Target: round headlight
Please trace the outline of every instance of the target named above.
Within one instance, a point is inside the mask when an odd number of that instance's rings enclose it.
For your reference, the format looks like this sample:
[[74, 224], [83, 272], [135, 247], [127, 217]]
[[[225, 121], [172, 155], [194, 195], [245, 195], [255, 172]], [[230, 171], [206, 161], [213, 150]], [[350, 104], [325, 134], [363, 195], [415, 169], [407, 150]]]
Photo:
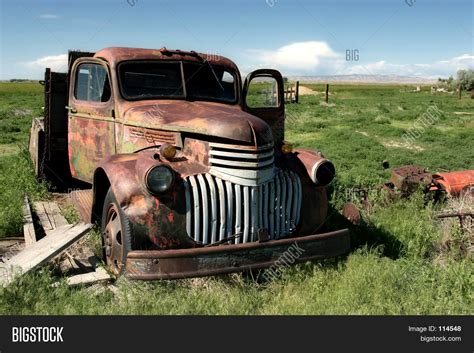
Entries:
[[167, 166], [162, 165], [151, 168], [146, 175], [146, 185], [151, 192], [156, 193], [162, 193], [168, 191], [172, 185], [174, 180], [174, 176], [172, 171]]

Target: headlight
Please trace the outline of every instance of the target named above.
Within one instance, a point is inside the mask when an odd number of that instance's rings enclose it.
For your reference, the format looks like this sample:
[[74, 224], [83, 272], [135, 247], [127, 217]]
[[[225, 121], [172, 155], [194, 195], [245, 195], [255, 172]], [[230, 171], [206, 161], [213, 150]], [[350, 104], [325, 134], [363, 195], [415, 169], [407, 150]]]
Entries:
[[334, 164], [330, 161], [324, 158], [322, 158], [316, 162], [312, 168], [312, 180], [315, 184], [325, 186], [329, 184], [334, 178], [336, 173]]
[[172, 185], [174, 180], [174, 175], [172, 171], [167, 166], [162, 165], [151, 168], [147, 173], [146, 178], [146, 185], [149, 190], [154, 193], [162, 193], [168, 191]]

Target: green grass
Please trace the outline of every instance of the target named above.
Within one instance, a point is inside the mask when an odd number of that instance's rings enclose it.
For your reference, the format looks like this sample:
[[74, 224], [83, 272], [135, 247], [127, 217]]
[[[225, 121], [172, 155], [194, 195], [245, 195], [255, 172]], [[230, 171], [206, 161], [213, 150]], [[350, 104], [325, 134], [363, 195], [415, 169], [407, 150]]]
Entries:
[[[248, 275], [238, 274], [200, 279], [153, 282], [131, 282], [121, 278], [116, 284], [118, 291], [115, 295], [110, 289], [97, 293], [85, 288], [70, 288], [47, 267], [21, 278], [0, 291], [0, 314], [278, 314], [470, 314], [474, 312], [473, 261], [454, 249], [439, 251], [442, 238], [464, 239], [455, 223], [446, 229], [434, 219], [434, 214], [444, 206], [425, 202], [420, 193], [409, 199], [385, 203], [383, 195], [377, 195], [378, 186], [389, 178], [391, 172], [382, 168], [382, 160], [388, 160], [392, 166], [415, 163], [436, 170], [474, 169], [474, 115], [457, 115], [455, 112], [474, 112], [474, 101], [465, 96], [462, 100], [446, 95], [431, 95], [427, 86], [419, 93], [407, 92], [414, 87], [391, 85], [331, 85], [330, 105], [325, 106], [322, 95], [300, 96], [300, 104], [287, 105], [288, 119], [286, 139], [300, 147], [319, 149], [336, 164], [338, 176], [330, 188], [332, 206], [338, 210], [347, 199], [348, 190], [355, 187], [369, 187], [374, 205], [372, 213], [363, 215], [363, 224], [353, 232], [353, 251], [347, 257], [300, 265], [285, 270], [282, 277], [270, 282], [257, 281]], [[31, 117], [41, 114], [42, 86], [30, 84], [0, 84], [0, 128], [2, 132], [0, 144], [0, 188], [2, 195], [0, 202], [0, 236], [21, 234], [21, 200], [25, 190], [33, 198], [48, 197], [45, 186], [36, 184], [25, 148]], [[412, 149], [400, 146], [403, 133], [434, 103], [444, 114], [414, 143], [420, 148]], [[88, 240], [97, 248], [99, 233], [91, 233]], [[340, 220], [336, 217], [330, 217], [329, 223], [337, 226]], [[70, 220], [77, 216], [69, 208], [66, 212]], [[316, 91], [323, 91], [323, 85], [311, 85]], [[21, 110], [28, 114], [18, 116], [12, 110]], [[61, 285], [51, 287], [58, 280]]]

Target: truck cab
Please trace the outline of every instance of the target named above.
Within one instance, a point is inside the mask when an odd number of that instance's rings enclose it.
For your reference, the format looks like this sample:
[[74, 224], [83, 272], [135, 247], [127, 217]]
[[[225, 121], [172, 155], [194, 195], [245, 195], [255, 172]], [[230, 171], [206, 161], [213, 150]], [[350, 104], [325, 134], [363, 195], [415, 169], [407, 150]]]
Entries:
[[97, 223], [102, 232], [105, 258], [112, 271], [137, 279], [171, 279], [233, 272], [272, 266], [295, 244], [304, 249], [294, 262], [339, 255], [349, 251], [349, 234], [346, 228], [322, 233], [328, 210], [326, 187], [335, 176], [335, 166], [318, 151], [294, 148], [284, 139], [285, 113], [282, 75], [276, 70], [262, 69], [252, 72], [243, 81], [237, 66], [227, 58], [188, 51], [161, 49], [107, 48], [94, 53], [70, 52], [68, 74], [54, 73], [47, 69], [45, 75], [45, 117], [33, 120], [30, 139], [30, 149], [37, 176], [65, 184], [80, 183], [81, 189], [71, 194], [84, 221]]

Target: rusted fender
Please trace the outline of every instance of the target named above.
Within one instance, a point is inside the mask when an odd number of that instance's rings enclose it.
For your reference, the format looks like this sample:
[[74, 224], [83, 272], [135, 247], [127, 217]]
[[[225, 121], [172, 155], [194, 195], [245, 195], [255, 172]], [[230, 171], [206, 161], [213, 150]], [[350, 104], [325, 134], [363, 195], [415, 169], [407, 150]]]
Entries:
[[319, 151], [306, 149], [295, 149], [295, 155], [305, 168], [308, 175], [315, 184], [318, 185], [324, 186], [330, 183], [334, 179], [335, 175], [335, 168], [332, 162], [325, 158], [323, 154]]
[[327, 219], [328, 207], [328, 200], [326, 187], [315, 183], [312, 179], [310, 174], [312, 169], [311, 163], [315, 163], [322, 158], [317, 152], [307, 153], [304, 154], [307, 158], [304, 163], [302, 160], [303, 150], [295, 150], [294, 152], [278, 157], [275, 164], [279, 168], [292, 170], [300, 176], [302, 187], [302, 199], [300, 219], [300, 224], [297, 229], [298, 235], [306, 235], [320, 232]]
[[462, 193], [460, 192], [468, 191], [469, 187], [474, 187], [474, 170], [467, 170], [463, 171], [459, 171], [443, 173], [437, 173], [433, 174], [433, 182], [438, 185], [443, 189], [450, 195], [456, 195]]
[[[94, 174], [93, 199], [93, 221], [97, 221], [101, 216], [103, 204], [103, 200], [109, 184], [120, 206], [131, 222], [133, 235], [132, 248], [137, 249], [143, 249], [186, 248], [195, 246], [194, 241], [187, 235], [186, 231], [184, 186], [181, 178], [190, 173], [206, 173], [206, 168], [199, 164], [185, 159], [175, 162], [171, 166], [169, 162], [161, 159], [156, 149], [150, 149], [139, 153], [121, 154], [114, 155], [101, 162]], [[145, 185], [145, 176], [148, 170], [154, 166], [159, 164], [169, 165], [175, 173], [175, 181], [170, 191], [158, 197], [150, 193]]]

